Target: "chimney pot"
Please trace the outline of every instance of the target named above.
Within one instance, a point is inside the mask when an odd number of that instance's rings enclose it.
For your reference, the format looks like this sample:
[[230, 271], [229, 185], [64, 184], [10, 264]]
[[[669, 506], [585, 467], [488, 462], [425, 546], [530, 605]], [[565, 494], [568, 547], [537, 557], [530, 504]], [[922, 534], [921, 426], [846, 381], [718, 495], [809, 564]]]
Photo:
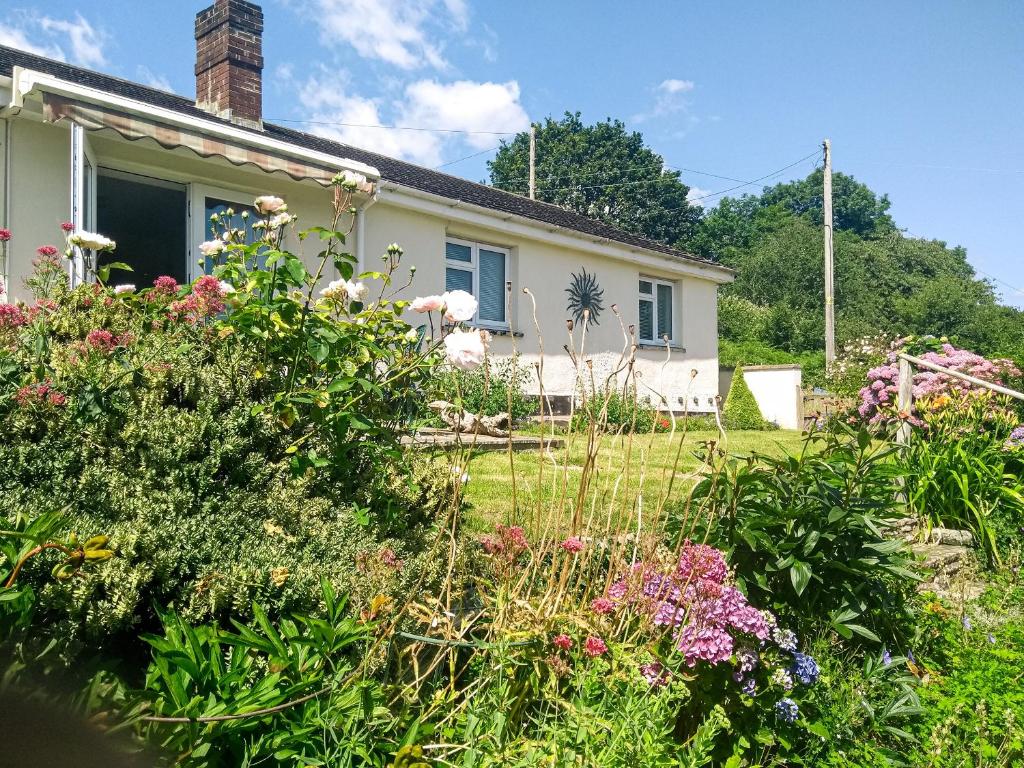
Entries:
[[196, 52], [196, 105], [201, 109], [240, 125], [262, 129], [262, 71], [264, 63], [262, 52], [263, 13], [259, 6], [244, 0], [216, 0], [212, 6], [197, 13], [195, 23]]

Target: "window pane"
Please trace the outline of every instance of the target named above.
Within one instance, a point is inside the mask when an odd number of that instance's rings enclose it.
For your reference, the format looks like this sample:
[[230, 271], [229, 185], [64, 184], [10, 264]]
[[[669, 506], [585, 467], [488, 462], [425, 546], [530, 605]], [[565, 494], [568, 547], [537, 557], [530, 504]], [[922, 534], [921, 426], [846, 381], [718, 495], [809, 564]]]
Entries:
[[114, 271], [111, 276], [111, 283], [133, 283], [141, 289], [151, 286], [157, 276], [167, 275], [186, 283], [187, 249], [187, 208], [185, 188], [153, 183], [117, 176], [100, 175], [97, 180], [96, 229], [117, 242], [117, 252], [102, 255], [98, 263], [123, 262], [134, 268], [132, 272]]
[[652, 283], [644, 280], [639, 280], [639, 293], [647, 295], [653, 295], [653, 290]]
[[472, 272], [465, 270], [450, 268], [446, 268], [446, 291], [461, 290], [472, 294], [473, 288]]
[[[230, 222], [232, 229], [245, 229], [245, 243], [250, 244], [259, 239], [252, 225], [261, 219], [251, 206], [235, 203], [221, 199], [206, 197], [205, 202], [205, 215], [206, 239], [213, 239], [226, 229], [229, 225], [224, 216], [229, 207], [235, 212]], [[216, 264], [215, 259], [206, 256], [203, 260], [203, 270], [205, 274], [210, 274]], [[210, 222], [210, 217], [215, 214], [222, 216], [221, 220], [216, 226]], [[265, 257], [260, 256], [257, 260], [259, 268], [265, 268]], [[244, 210], [249, 212], [248, 218], [243, 219], [241, 214]]]
[[648, 300], [639, 300], [639, 335], [641, 340], [652, 340], [654, 337], [653, 319], [653, 302]]
[[479, 318], [486, 321], [497, 322], [505, 322], [505, 284], [506, 280], [505, 257], [504, 253], [480, 249], [479, 254]]
[[657, 288], [658, 319], [659, 339], [666, 335], [670, 340], [673, 338], [672, 327], [672, 286], [659, 284]]
[[469, 263], [472, 259], [472, 248], [469, 246], [448, 242], [446, 244], [446, 259], [456, 261], [460, 261]]

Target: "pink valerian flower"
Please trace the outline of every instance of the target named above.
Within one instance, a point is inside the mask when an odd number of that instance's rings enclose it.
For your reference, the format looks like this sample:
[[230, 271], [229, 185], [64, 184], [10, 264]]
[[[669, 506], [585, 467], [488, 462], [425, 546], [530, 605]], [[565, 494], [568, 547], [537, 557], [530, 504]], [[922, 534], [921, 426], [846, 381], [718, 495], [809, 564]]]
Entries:
[[60, 227], [64, 233], [69, 234], [75, 231], [75, 227], [74, 223], [69, 222], [62, 222]]
[[591, 608], [595, 614], [604, 615], [611, 613], [615, 608], [615, 602], [607, 597], [600, 597], [594, 599], [591, 603]]
[[584, 650], [585, 654], [591, 657], [597, 657], [603, 655], [608, 652], [608, 647], [602, 639], [596, 636], [588, 636], [585, 641], [584, 646]]
[[12, 304], [0, 304], [0, 329], [9, 329], [21, 327], [27, 324], [29, 320], [25, 313], [20, 306]]
[[211, 275], [204, 275], [193, 284], [191, 293], [182, 299], [171, 303], [168, 310], [173, 318], [183, 318], [188, 322], [195, 324], [206, 318], [214, 316], [223, 312], [226, 306], [224, 299], [224, 293], [219, 280]]
[[66, 395], [54, 389], [52, 382], [47, 378], [41, 382], [21, 387], [15, 395], [16, 402], [22, 407], [33, 405], [63, 406], [66, 402]]
[[55, 246], [51, 245], [44, 245], [37, 248], [37, 252], [40, 256], [47, 257], [52, 257], [58, 255], [58, 250]]
[[103, 353], [108, 353], [114, 350], [120, 343], [120, 339], [110, 331], [105, 329], [94, 329], [88, 333], [85, 340], [87, 346], [96, 351]]
[[0, 228], [0, 243], [6, 243], [12, 239], [12, 234], [10, 230], [6, 229]]
[[572, 648], [573, 642], [569, 636], [565, 634], [558, 634], [552, 640], [552, 644], [556, 647], [564, 651], [568, 651]]
[[396, 571], [401, 571], [405, 562], [397, 557], [393, 549], [389, 548], [384, 548], [379, 555], [381, 563], [386, 567]]
[[577, 536], [572, 536], [563, 541], [560, 545], [561, 549], [567, 552], [575, 554], [578, 553], [584, 549], [584, 542]]
[[168, 295], [176, 293], [178, 289], [178, 284], [175, 278], [165, 275], [157, 277], [154, 281], [154, 292], [159, 294]]

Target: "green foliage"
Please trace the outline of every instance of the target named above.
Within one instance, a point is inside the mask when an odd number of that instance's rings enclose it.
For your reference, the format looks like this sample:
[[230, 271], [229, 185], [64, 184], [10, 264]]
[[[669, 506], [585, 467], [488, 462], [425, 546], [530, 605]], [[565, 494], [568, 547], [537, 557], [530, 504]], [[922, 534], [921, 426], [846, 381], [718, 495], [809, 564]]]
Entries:
[[[0, 456], [0, 527], [7, 527], [18, 514], [30, 520], [57, 509], [66, 509], [62, 532], [104, 532], [118, 545], [118, 556], [104, 567], [58, 584], [29, 573], [27, 585], [37, 590], [40, 620], [65, 654], [125, 641], [156, 621], [152, 606], [172, 604], [188, 621], [247, 614], [254, 600], [274, 611], [315, 610], [324, 574], [362, 606], [378, 593], [400, 594], [421, 575], [415, 558], [422, 555], [427, 579], [441, 566], [425, 555], [434, 521], [451, 498], [448, 478], [413, 459], [399, 444], [407, 422], [401, 415], [414, 390], [428, 378], [433, 358], [416, 349], [398, 306], [313, 298], [318, 279], [288, 251], [266, 250], [267, 269], [256, 269], [253, 246], [231, 246], [219, 270], [238, 285], [229, 294], [209, 275], [186, 287], [117, 295], [97, 284], [60, 290], [33, 310], [33, 321], [0, 345], [0, 416], [6, 425]], [[336, 258], [342, 271], [351, 275], [350, 260], [337, 252], [341, 232], [326, 233], [320, 267]], [[383, 561], [414, 566], [403, 570]]]
[[[163, 635], [144, 637], [153, 651], [142, 688], [136, 692], [111, 684], [106, 692], [130, 718], [139, 736], [179, 762], [198, 768], [216, 768], [220, 766], [369, 765], [382, 766], [401, 744], [400, 724], [384, 704], [382, 689], [359, 669], [360, 661], [373, 639], [372, 627], [348, 616], [345, 604], [324, 581], [320, 617], [296, 616], [272, 624], [260, 605], [253, 605], [254, 624], [248, 625], [233, 620], [234, 632], [209, 624], [191, 626], [172, 611], [162, 615]], [[144, 720], [146, 716], [198, 719], [278, 709], [274, 712], [207, 723], [166, 723]]]
[[992, 566], [998, 564], [1003, 553], [1020, 540], [1020, 530], [1024, 522], [1024, 454], [1008, 440], [1020, 417], [1001, 397], [986, 392], [942, 397], [922, 403], [922, 426], [915, 431], [901, 459], [901, 467], [907, 479], [909, 505], [918, 516], [934, 525], [971, 530]]
[[[722, 470], [705, 478], [693, 490], [693, 500], [710, 514], [708, 541], [725, 550], [741, 587], [753, 603], [770, 608], [804, 636], [827, 626], [847, 640], [856, 636], [874, 642], [899, 635], [905, 594], [916, 579], [903, 542], [886, 538], [885, 528], [903, 515], [898, 503], [898, 469], [892, 460], [894, 448], [877, 444], [868, 431], [853, 432], [839, 427], [835, 433], [811, 434], [800, 455], [778, 459], [765, 456], [726, 459]], [[676, 521], [677, 536], [693, 535]]]
[[[836, 171], [832, 176], [833, 222], [836, 229], [851, 232], [861, 236], [869, 236], [889, 233], [895, 229], [895, 224], [888, 212], [891, 205], [887, 195], [878, 196], [864, 184], [856, 181], [852, 176]], [[765, 206], [779, 206], [797, 215], [806, 217], [819, 228], [823, 221], [823, 170], [815, 169], [806, 178], [790, 182], [784, 182], [764, 190], [761, 196], [761, 204]]]
[[[622, 121], [610, 120], [587, 126], [583, 124], [580, 113], [567, 113], [561, 120], [549, 118], [536, 126], [536, 198], [571, 210], [654, 240], [684, 247], [695, 234], [702, 210], [687, 201], [689, 187], [681, 181], [679, 172], [665, 168], [663, 158], [648, 148], [639, 132], [628, 132]], [[491, 182], [496, 187], [527, 196], [529, 174], [529, 132], [523, 132], [503, 143], [494, 159], [488, 162]]]
[[771, 424], [764, 419], [754, 396], [745, 380], [742, 368], [735, 368], [728, 394], [723, 409], [722, 415], [724, 424], [727, 429], [742, 430], [754, 430], [771, 428]]
[[577, 403], [570, 426], [571, 431], [585, 432], [592, 424], [598, 431], [642, 434], [654, 431], [667, 431], [671, 426], [671, 422], [667, 417], [659, 415], [647, 399], [639, 399], [635, 390], [624, 393], [616, 389], [611, 389], [607, 391], [589, 395], [582, 403]]
[[510, 413], [514, 422], [518, 422], [536, 414], [538, 410], [537, 398], [524, 394], [524, 386], [531, 381], [531, 371], [515, 357], [496, 360], [488, 357], [484, 365], [470, 371], [448, 368], [438, 372], [432, 377], [424, 404], [434, 400], [443, 400], [457, 404], [474, 414], [491, 416], [504, 412]]
[[920, 692], [925, 715], [917, 722], [914, 732], [922, 743], [921, 751], [933, 768], [958, 768], [965, 765], [998, 768], [1024, 766], [1024, 724], [1020, 721], [1024, 708], [1024, 691], [1017, 683], [1024, 675], [1024, 591], [1019, 583], [1000, 583], [996, 582], [971, 611], [953, 610], [934, 600], [924, 606], [919, 615], [917, 656], [927, 683]]

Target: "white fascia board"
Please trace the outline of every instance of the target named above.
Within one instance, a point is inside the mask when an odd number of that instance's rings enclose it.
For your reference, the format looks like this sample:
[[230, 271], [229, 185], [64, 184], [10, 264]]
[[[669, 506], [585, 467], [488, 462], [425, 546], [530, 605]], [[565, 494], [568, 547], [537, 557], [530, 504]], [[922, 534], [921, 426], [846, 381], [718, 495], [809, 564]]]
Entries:
[[163, 123], [186, 128], [229, 141], [235, 144], [273, 151], [278, 154], [329, 167], [360, 173], [372, 181], [378, 181], [381, 175], [376, 168], [358, 161], [300, 147], [290, 143], [244, 131], [222, 122], [198, 119], [175, 111], [115, 95], [16, 66], [13, 71], [13, 86], [8, 111], [16, 115], [23, 107], [25, 98], [37, 91], [43, 91], [117, 109], [122, 112], [157, 120]]
[[399, 207], [436, 216], [443, 219], [492, 229], [497, 227], [505, 232], [559, 246], [579, 250], [644, 266], [649, 269], [708, 280], [718, 284], [731, 283], [736, 273], [728, 268], [716, 265], [685, 261], [659, 252], [632, 247], [615, 241], [560, 227], [526, 217], [453, 199], [382, 180], [379, 186], [381, 200]]

